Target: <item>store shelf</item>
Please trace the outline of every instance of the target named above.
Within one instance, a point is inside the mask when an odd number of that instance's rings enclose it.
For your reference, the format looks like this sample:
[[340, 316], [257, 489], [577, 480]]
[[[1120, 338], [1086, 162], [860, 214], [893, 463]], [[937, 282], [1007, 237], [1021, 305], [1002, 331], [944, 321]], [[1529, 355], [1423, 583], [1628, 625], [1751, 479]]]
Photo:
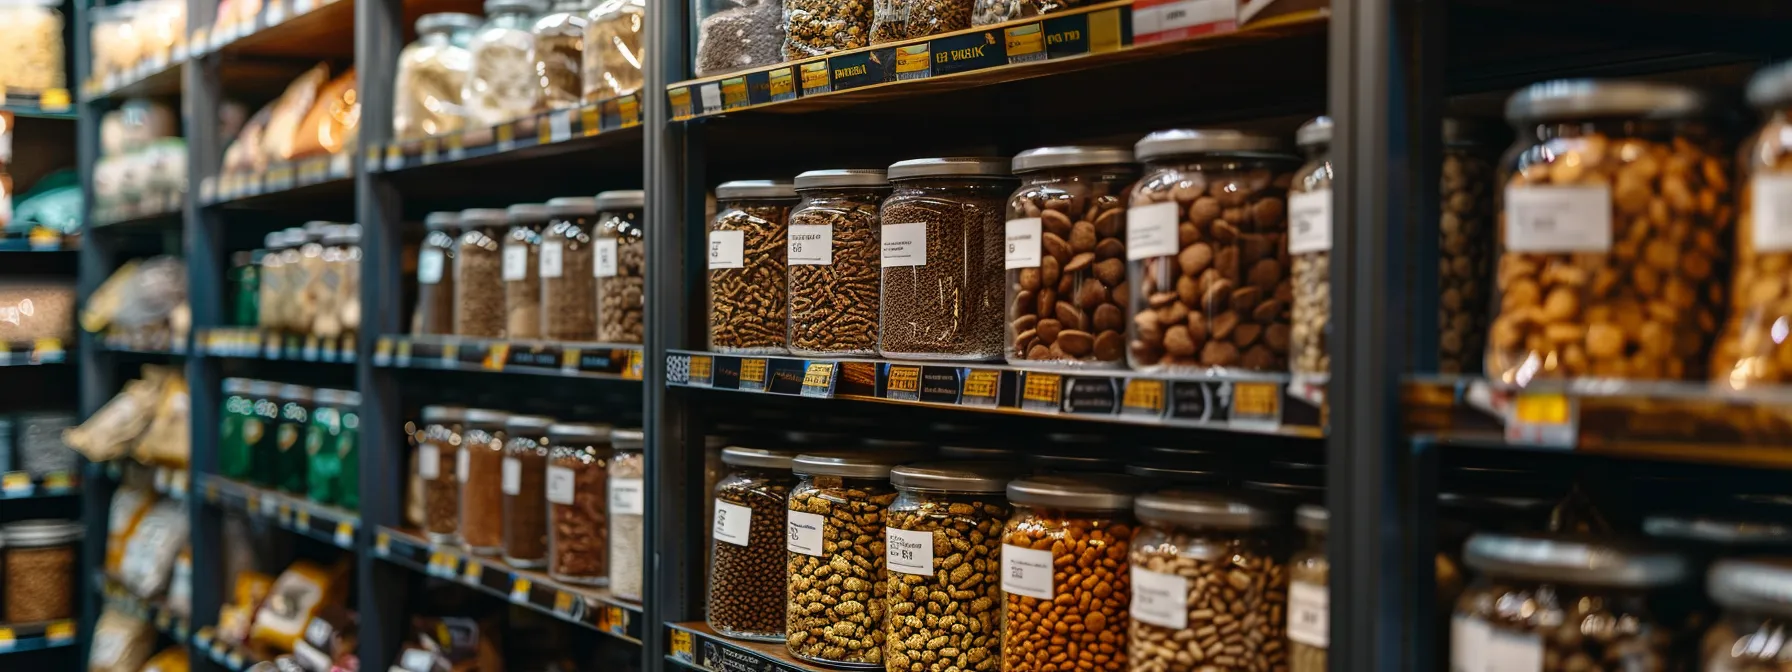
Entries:
[[163, 333], [156, 338], [139, 338], [131, 334], [105, 334], [96, 339], [102, 351], [112, 353], [145, 356], [183, 356], [187, 354], [188, 349], [185, 337], [175, 338]]
[[375, 344], [373, 365], [377, 367], [495, 372], [553, 376], [639, 381], [642, 377], [642, 349], [640, 345], [476, 339], [447, 336], [382, 336]]
[[194, 633], [192, 642], [196, 656], [204, 656], [216, 664], [231, 672], [243, 672], [261, 661], [250, 651], [217, 638], [213, 626], [204, 626]]
[[353, 3], [336, 0], [270, 0], [261, 5], [261, 10], [252, 21], [236, 24], [227, 32], [212, 33], [206, 28], [193, 29], [189, 37], [189, 49], [195, 56], [213, 53], [256, 56], [300, 58], [319, 58], [353, 52]]
[[186, 642], [191, 635], [189, 619], [168, 608], [159, 600], [148, 600], [132, 593], [117, 581], [102, 575], [95, 575], [94, 580], [95, 587], [103, 596], [108, 605], [152, 623], [158, 632], [176, 641]]
[[15, 624], [0, 624], [0, 654], [31, 651], [70, 646], [76, 642], [78, 625], [71, 619], [44, 622]]
[[203, 501], [208, 504], [242, 512], [251, 517], [266, 520], [279, 527], [349, 550], [357, 550], [356, 536], [361, 524], [359, 514], [341, 508], [316, 503], [302, 497], [274, 491], [216, 475], [196, 474], [195, 480]]
[[352, 155], [345, 151], [333, 155], [314, 157], [292, 162], [278, 162], [261, 171], [250, 173], [232, 173], [202, 179], [197, 201], [203, 206], [220, 206], [250, 208], [274, 207], [323, 196], [352, 196]]
[[762, 670], [768, 672], [787, 672], [793, 670], [808, 672], [823, 672], [831, 669], [800, 661], [790, 654], [783, 642], [762, 642], [730, 639], [717, 634], [704, 622], [683, 623], [667, 623], [671, 650], [666, 659], [686, 667], [707, 672], [735, 672], [745, 670]]
[[474, 129], [421, 139], [398, 142], [368, 149], [363, 156], [364, 169], [370, 172], [396, 172], [443, 164], [471, 164], [531, 159], [556, 154], [611, 145], [627, 139], [638, 139], [642, 112], [637, 93], [576, 108], [546, 112], [493, 127]]
[[0, 499], [17, 499], [67, 496], [79, 493], [79, 476], [71, 472], [51, 472], [35, 478], [27, 471], [13, 471], [0, 474]]
[[16, 366], [62, 364], [67, 362], [67, 352], [59, 339], [39, 339], [38, 341], [27, 343], [0, 343], [0, 366]]
[[0, 99], [0, 110], [10, 112], [19, 117], [47, 119], [72, 120], [78, 116], [73, 109], [68, 89], [50, 89], [40, 93], [7, 91]]
[[194, 350], [203, 356], [345, 364], [353, 364], [357, 357], [353, 338], [323, 339], [290, 335], [282, 337], [255, 328], [227, 327], [199, 331], [195, 336]]
[[140, 203], [95, 210], [91, 216], [89, 227], [120, 228], [127, 228], [179, 227], [183, 216], [182, 205], [184, 194], [169, 194], [165, 198], [148, 200]]
[[110, 73], [103, 79], [86, 81], [81, 87], [80, 92], [83, 102], [100, 99], [174, 95], [182, 91], [181, 66], [186, 59], [184, 53], [177, 53], [172, 56], [140, 60], [128, 73]]
[[669, 386], [714, 389], [787, 396], [865, 400], [983, 411], [1307, 437], [1323, 437], [1320, 408], [1297, 392], [1286, 374], [1249, 374], [1202, 376], [1154, 376], [1114, 370], [1080, 371], [1028, 368], [982, 363], [896, 361], [865, 359], [805, 359], [789, 357], [725, 355], [707, 352], [673, 350], [668, 353], [667, 382]]
[[557, 582], [541, 572], [514, 569], [495, 558], [473, 557], [463, 548], [433, 544], [412, 533], [380, 526], [375, 537], [375, 556], [409, 569], [442, 579], [455, 581], [550, 615], [561, 620], [582, 625], [640, 645], [644, 620], [641, 606], [612, 597], [607, 590]]

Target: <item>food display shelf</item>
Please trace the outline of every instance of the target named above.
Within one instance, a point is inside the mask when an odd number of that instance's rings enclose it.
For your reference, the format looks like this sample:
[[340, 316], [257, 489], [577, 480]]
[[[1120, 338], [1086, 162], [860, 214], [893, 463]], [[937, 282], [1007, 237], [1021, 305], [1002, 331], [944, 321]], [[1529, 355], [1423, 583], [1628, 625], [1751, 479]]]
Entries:
[[192, 641], [195, 657], [202, 656], [231, 672], [244, 672], [259, 662], [254, 653], [246, 649], [217, 638], [213, 626], [204, 626], [194, 633]]
[[539, 375], [639, 381], [642, 377], [642, 349], [639, 345], [538, 341], [477, 339], [447, 336], [382, 336], [376, 341], [372, 364], [378, 367], [499, 372]]
[[20, 117], [51, 119], [74, 119], [78, 116], [73, 109], [68, 89], [57, 88], [43, 91], [38, 93], [6, 91], [0, 99], [0, 110], [8, 111]]
[[782, 642], [762, 642], [730, 639], [717, 634], [706, 623], [705, 622], [667, 623], [669, 648], [666, 659], [684, 667], [709, 672], [737, 672], [745, 670], [754, 670], [766, 672], [822, 672], [829, 669], [804, 662], [792, 656]]
[[319, 504], [304, 498], [274, 491], [219, 476], [199, 474], [196, 480], [203, 500], [208, 504], [243, 512], [250, 517], [264, 519], [279, 527], [349, 550], [357, 550], [357, 535], [361, 522], [358, 514], [336, 507]]
[[574, 108], [550, 111], [487, 128], [472, 129], [426, 138], [392, 142], [382, 147], [369, 147], [363, 155], [364, 169], [369, 172], [396, 172], [440, 164], [466, 162], [491, 157], [526, 159], [557, 151], [572, 151], [605, 144], [612, 138], [639, 138], [639, 131], [623, 132], [640, 127], [642, 116], [638, 94], [632, 94]]
[[120, 206], [102, 209], [96, 208], [91, 217], [91, 227], [150, 227], [161, 226], [178, 227], [183, 214], [181, 210], [184, 194], [168, 194], [164, 198], [151, 200], [127, 206]]
[[36, 623], [0, 624], [0, 654], [31, 651], [70, 646], [76, 642], [78, 629], [76, 621], [69, 619], [63, 619]]
[[72, 472], [50, 472], [36, 478], [26, 471], [13, 471], [0, 474], [0, 499], [20, 499], [38, 497], [57, 497], [78, 494], [80, 484], [78, 475]]
[[198, 200], [202, 206], [231, 206], [252, 207], [277, 204], [286, 199], [295, 199], [328, 192], [352, 190], [353, 165], [351, 153], [345, 150], [336, 154], [312, 157], [295, 161], [273, 163], [262, 171], [231, 173], [205, 178], [201, 181]]
[[59, 364], [66, 363], [68, 354], [60, 340], [51, 338], [23, 343], [0, 343], [0, 366], [17, 366]]
[[95, 577], [95, 586], [108, 604], [140, 619], [151, 622], [158, 632], [176, 641], [185, 642], [191, 637], [190, 621], [187, 617], [175, 612], [158, 600], [147, 600], [132, 593], [121, 584], [111, 578], [100, 575]]
[[347, 364], [353, 364], [357, 356], [353, 340], [349, 338], [335, 339], [321, 339], [313, 336], [279, 335], [253, 328], [229, 327], [198, 331], [195, 337], [195, 351], [204, 356]]
[[211, 33], [211, 27], [204, 26], [191, 29], [188, 40], [188, 52], [194, 57], [216, 53], [280, 54], [276, 46], [292, 40], [285, 33], [308, 34], [314, 29], [325, 28], [345, 29], [352, 25], [352, 3], [340, 3], [336, 0], [269, 0], [261, 4], [261, 8], [252, 21], [238, 23], [227, 28], [228, 32]]
[[91, 79], [81, 84], [80, 93], [83, 102], [111, 98], [170, 95], [179, 93], [183, 86], [181, 77], [182, 65], [187, 58], [185, 53], [177, 50], [173, 55], [164, 57], [160, 56], [140, 60], [128, 73], [110, 73], [102, 79]]
[[188, 351], [188, 344], [184, 335], [177, 337], [162, 334], [155, 338], [140, 338], [132, 334], [118, 333], [101, 335], [97, 340], [99, 348], [104, 351], [114, 353], [148, 356], [185, 356]]

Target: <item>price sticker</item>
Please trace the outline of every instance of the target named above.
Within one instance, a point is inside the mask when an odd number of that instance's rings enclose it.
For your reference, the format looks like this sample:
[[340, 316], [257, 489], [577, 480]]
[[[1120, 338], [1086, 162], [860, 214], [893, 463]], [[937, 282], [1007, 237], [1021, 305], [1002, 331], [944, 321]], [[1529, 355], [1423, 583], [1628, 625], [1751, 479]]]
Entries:
[[831, 391], [834, 366], [831, 362], [809, 362], [806, 366], [802, 388], [801, 392], [802, 396], [823, 397], [828, 396]]
[[303, 530], [308, 530], [310, 527], [310, 520], [311, 516], [309, 511], [303, 508], [296, 510], [293, 521], [293, 526]]
[[1123, 396], [1122, 412], [1129, 414], [1161, 415], [1165, 408], [1165, 383], [1161, 380], [1134, 378], [1127, 381]]
[[[376, 534], [376, 540], [375, 549], [376, 555], [382, 556], [386, 556], [390, 554], [390, 536], [388, 532], [381, 531]], [[342, 534], [342, 529], [339, 525], [338, 532], [339, 539]], [[346, 521], [343, 525], [347, 525]]]
[[483, 564], [476, 560], [469, 558], [466, 562], [461, 573], [462, 578], [465, 582], [476, 586], [482, 584], [484, 569]]
[[751, 389], [759, 391], [764, 389], [767, 369], [767, 360], [754, 358], [756, 359], [741, 359], [739, 380], [741, 389]]
[[964, 405], [993, 407], [997, 405], [1000, 376], [999, 370], [969, 370], [964, 378], [960, 403]]
[[47, 628], [46, 633], [46, 637], [53, 643], [65, 643], [73, 640], [76, 632], [75, 623], [71, 620], [61, 620], [50, 623]]
[[339, 521], [335, 527], [334, 540], [337, 545], [344, 548], [352, 548], [354, 544], [354, 526], [347, 521]]
[[1022, 395], [1022, 407], [1028, 410], [1047, 412], [1061, 411], [1062, 377], [1057, 374], [1034, 372], [1024, 372]]
[[32, 481], [28, 472], [16, 471], [6, 473], [0, 477], [0, 491], [9, 497], [16, 497], [28, 495], [33, 491]]
[[691, 356], [689, 363], [689, 379], [693, 385], [707, 386], [712, 384], [713, 378], [713, 356]]
[[1564, 394], [1557, 392], [1519, 392], [1509, 408], [1505, 432], [1508, 441], [1530, 445], [1573, 448], [1577, 441], [1577, 420], [1574, 402]]
[[891, 365], [888, 370], [886, 378], [885, 393], [886, 398], [915, 401], [919, 399], [921, 366]]
[[930, 576], [934, 575], [933, 538], [932, 532], [900, 530], [892, 527], [886, 527], [886, 566], [890, 571], [923, 576]]
[[1002, 566], [1001, 585], [1004, 592], [1042, 600], [1053, 600], [1053, 558], [1050, 550], [1040, 550], [1004, 544], [1002, 548]]
[[556, 591], [554, 599], [553, 610], [557, 613], [569, 617], [574, 616], [573, 606], [575, 597], [573, 595], [564, 591]]
[[580, 108], [580, 119], [582, 135], [587, 137], [597, 135], [601, 132], [600, 111], [598, 107], [594, 106]]
[[1282, 386], [1278, 384], [1267, 382], [1242, 382], [1232, 384], [1232, 409], [1231, 420], [1232, 424], [1264, 425], [1273, 426], [1279, 423], [1280, 418]]
[[510, 594], [510, 601], [521, 604], [529, 602], [530, 592], [532, 588], [532, 583], [528, 578], [520, 577], [516, 577], [513, 582], [512, 588]]
[[674, 629], [671, 634], [671, 645], [673, 657], [687, 664], [694, 664], [692, 635], [688, 632]]

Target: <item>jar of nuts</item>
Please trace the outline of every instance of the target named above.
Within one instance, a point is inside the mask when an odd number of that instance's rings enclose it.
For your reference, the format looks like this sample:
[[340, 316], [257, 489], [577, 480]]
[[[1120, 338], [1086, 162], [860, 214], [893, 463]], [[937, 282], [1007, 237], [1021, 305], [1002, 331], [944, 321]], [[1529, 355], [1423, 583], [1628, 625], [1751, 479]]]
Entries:
[[1321, 116], [1301, 126], [1296, 135], [1297, 144], [1308, 152], [1308, 162], [1297, 170], [1288, 194], [1288, 246], [1292, 264], [1293, 292], [1290, 369], [1295, 375], [1315, 384], [1321, 384], [1330, 377], [1327, 338], [1331, 305], [1329, 259], [1332, 236], [1331, 196], [1332, 166], [1329, 156], [1333, 125], [1329, 117]]
[[719, 352], [749, 354], [778, 354], [786, 352], [788, 321], [786, 294], [787, 270], [786, 258], [788, 214], [797, 197], [791, 183], [757, 180], [725, 182], [715, 189], [718, 212], [708, 227], [709, 261], [710, 349]]
[[1735, 216], [1726, 161], [1699, 118], [1707, 112], [1707, 98], [1687, 87], [1660, 83], [1582, 80], [1546, 82], [1518, 91], [1507, 103], [1506, 117], [1519, 129], [1520, 142], [1506, 158], [1497, 284], [1500, 302], [1487, 339], [1486, 374], [1508, 385], [1523, 386], [1533, 380], [1578, 377], [1646, 379], [1702, 378], [1725, 301], [1724, 265]]
[[[893, 164], [888, 172], [895, 189], [881, 207], [880, 352], [887, 357], [944, 360], [985, 360], [999, 358], [1003, 351], [1003, 235], [1007, 198], [1012, 186], [1007, 162], [989, 157], [910, 159]], [[1056, 305], [1056, 291], [1022, 294], [1021, 298], [1041, 306]]]
[[1496, 213], [1494, 171], [1483, 132], [1474, 124], [1464, 119], [1445, 119], [1443, 123], [1444, 142], [1440, 189], [1440, 235], [1438, 371], [1442, 373], [1481, 372], [1490, 289], [1487, 279], [1491, 274], [1493, 217]]
[[[1783, 556], [1792, 551], [1792, 527], [1776, 521], [1675, 515], [1653, 515], [1642, 519], [1642, 529], [1650, 537], [1670, 544], [1687, 555], [1691, 577], [1706, 576], [1719, 560], [1728, 557], [1750, 557]], [[1709, 659], [1711, 650], [1699, 655], [1701, 638], [1707, 626], [1717, 622], [1719, 610], [1703, 584], [1697, 580], [1684, 583], [1654, 600], [1652, 605], [1656, 613], [1677, 632], [1675, 653], [1689, 659]], [[1727, 656], [1730, 640], [1722, 643]]]
[[1195, 372], [1221, 368], [1255, 371], [1286, 371], [1290, 340], [1291, 285], [1285, 202], [1298, 159], [1286, 153], [1280, 138], [1231, 130], [1169, 130], [1151, 133], [1135, 145], [1135, 155], [1146, 164], [1145, 174], [1133, 187], [1128, 214], [1127, 246], [1132, 294], [1128, 361], [1135, 370]]
[[546, 433], [554, 420], [545, 416], [511, 415], [505, 425], [506, 439], [501, 466], [503, 560], [512, 567], [538, 569], [546, 564], [547, 550], [547, 526], [546, 472], [549, 443]]
[[884, 669], [886, 575], [885, 510], [897, 496], [887, 481], [890, 470], [903, 458], [861, 452], [804, 454], [797, 457], [791, 466], [801, 480], [789, 496], [787, 515], [788, 600], [786, 614], [787, 647], [794, 656], [807, 661], [843, 667]]
[[803, 172], [793, 182], [801, 200], [789, 214], [788, 261], [788, 285], [789, 295], [788, 344], [792, 354], [816, 356], [873, 355], [877, 353], [880, 270], [879, 204], [889, 195], [888, 181], [883, 169], [840, 169]]
[[461, 485], [459, 530], [462, 541], [472, 552], [482, 555], [499, 555], [503, 546], [502, 462], [506, 436], [504, 428], [510, 414], [484, 409], [468, 409], [465, 414], [464, 427], [456, 471]]
[[296, 260], [296, 252], [288, 255], [295, 248], [283, 229], [265, 235], [264, 242], [266, 252], [261, 259], [259, 273], [257, 326], [265, 332], [277, 333], [286, 327], [283, 320], [287, 293], [286, 266], [289, 256]]
[[598, 340], [606, 343], [639, 344], [643, 342], [643, 286], [645, 253], [642, 241], [644, 192], [640, 190], [601, 191], [596, 197], [598, 216], [593, 235], [595, 287], [597, 304]]
[[1715, 565], [1709, 575], [1709, 590], [1711, 597], [1726, 609], [1723, 615], [1705, 634], [1700, 657], [1704, 672], [1792, 672], [1792, 644], [1785, 636], [1792, 613], [1792, 563], [1782, 557], [1724, 560]]
[[454, 262], [455, 240], [460, 233], [459, 212], [431, 212], [425, 218], [426, 235], [419, 247], [416, 272], [418, 295], [410, 330], [412, 335], [441, 335], [454, 333], [454, 278], [452, 266]]
[[587, 197], [561, 197], [547, 201], [550, 218], [542, 233], [538, 264], [541, 287], [542, 336], [547, 339], [565, 341], [591, 341], [595, 339], [597, 326], [593, 241], [593, 225], [596, 214], [595, 198]]
[[1291, 558], [1288, 565], [1289, 580], [1286, 630], [1288, 651], [1287, 660], [1289, 672], [1327, 672], [1327, 652], [1329, 641], [1329, 566], [1327, 539], [1329, 520], [1329, 510], [1315, 505], [1302, 505], [1296, 511], [1296, 525], [1307, 535], [1306, 547]]
[[467, 409], [456, 406], [425, 406], [422, 411], [422, 428], [418, 448], [417, 468], [423, 491], [424, 529], [429, 541], [436, 544], [459, 544], [460, 490], [457, 468], [462, 447], [462, 427]]
[[1126, 188], [1137, 178], [1130, 151], [1124, 148], [1067, 146], [1032, 149], [1014, 156], [1012, 170], [1023, 182], [1008, 201], [1005, 248], [1007, 324], [1005, 352], [1008, 362], [1081, 367], [1119, 368], [1124, 362], [1127, 292], [1125, 229]]
[[782, 32], [785, 36], [783, 47], [784, 59], [788, 61], [803, 60], [843, 50], [855, 49], [869, 45], [873, 9], [867, 0], [784, 0]]
[[1465, 549], [1466, 562], [1481, 575], [1457, 602], [1451, 626], [1451, 670], [1486, 670], [1486, 658], [1497, 655], [1507, 669], [1555, 670], [1665, 670], [1677, 663], [1668, 652], [1674, 634], [1649, 610], [1652, 594], [1687, 579], [1685, 560], [1673, 553], [1565, 537], [1504, 535], [1485, 533], [1472, 536]]
[[607, 476], [613, 452], [610, 445], [611, 426], [602, 424], [558, 423], [548, 427], [548, 438], [551, 448], [546, 474], [546, 497], [549, 511], [548, 574], [556, 580], [583, 585], [608, 585], [607, 558]]
[[467, 337], [500, 338], [505, 336], [506, 322], [506, 284], [503, 279], [503, 243], [508, 216], [503, 209], [470, 209], [460, 212], [461, 231], [454, 253], [454, 334]]
[[71, 618], [78, 615], [76, 598], [80, 573], [77, 561], [83, 528], [79, 522], [52, 520], [27, 520], [6, 524], [0, 531], [0, 547], [4, 547], [4, 560], [0, 565], [4, 570], [4, 622], [16, 624]]
[[788, 559], [785, 543], [789, 492], [797, 485], [797, 478], [791, 471], [796, 452], [731, 445], [723, 449], [720, 457], [730, 470], [715, 487], [707, 618], [710, 628], [728, 637], [766, 641], [783, 641], [786, 635], [785, 614], [787, 601]]
[[1004, 595], [1002, 650], [1004, 672], [1117, 672], [1128, 669], [1127, 648], [1128, 611], [1131, 593], [1127, 554], [1134, 532], [1132, 491], [1136, 483], [1124, 477], [1034, 476], [1010, 482], [1006, 491], [1015, 511], [1003, 529], [1001, 584]]
[[1785, 325], [1792, 320], [1792, 293], [1785, 275], [1792, 266], [1792, 213], [1781, 208], [1792, 188], [1792, 140], [1788, 140], [1788, 109], [1792, 109], [1792, 67], [1784, 64], [1762, 70], [1749, 82], [1748, 99], [1767, 116], [1751, 145], [1745, 148], [1739, 168], [1743, 179], [1739, 224], [1735, 240], [1735, 265], [1730, 296], [1733, 306], [1713, 354], [1712, 377], [1734, 389], [1784, 383], [1792, 379], [1792, 344], [1785, 343]]
[[1003, 493], [1014, 472], [1010, 462], [951, 462], [900, 466], [891, 470], [891, 481], [900, 494], [885, 514], [887, 587], [886, 608], [887, 669], [896, 672], [927, 672], [946, 669], [993, 672], [1001, 668], [1002, 603], [1000, 585], [1001, 529], [1011, 512]]
[[542, 331], [540, 259], [541, 234], [549, 219], [549, 212], [545, 204], [515, 204], [506, 209], [509, 226], [502, 243], [502, 278], [504, 282], [506, 338], [525, 339], [540, 338]]
[[645, 494], [644, 433], [640, 428], [613, 429], [610, 437], [615, 451], [608, 474], [609, 558], [609, 584], [613, 595], [623, 599], [639, 602], [643, 594], [644, 570], [647, 554], [644, 538]]

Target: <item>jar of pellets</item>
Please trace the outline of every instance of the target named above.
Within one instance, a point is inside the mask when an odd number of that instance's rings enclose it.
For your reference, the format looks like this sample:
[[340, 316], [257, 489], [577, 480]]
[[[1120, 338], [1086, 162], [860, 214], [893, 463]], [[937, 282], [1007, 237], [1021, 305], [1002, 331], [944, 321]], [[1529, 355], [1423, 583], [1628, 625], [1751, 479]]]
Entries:
[[542, 333], [540, 251], [543, 230], [549, 221], [549, 209], [543, 204], [516, 204], [506, 209], [509, 227], [502, 244], [502, 277], [504, 282], [506, 337], [513, 339], [541, 338]]
[[707, 616], [710, 627], [728, 637], [765, 641], [784, 641], [787, 580], [786, 519], [789, 492], [798, 482], [791, 468], [796, 452], [738, 445], [723, 448], [720, 456], [729, 471], [715, 487]]
[[503, 209], [469, 209], [460, 212], [461, 232], [454, 250], [454, 335], [484, 338], [501, 338], [505, 336], [506, 318], [505, 312], [506, 288], [503, 276], [503, 244], [508, 217]]
[[643, 227], [644, 192], [640, 190], [601, 191], [596, 197], [597, 220], [593, 232], [593, 258], [599, 341], [607, 343], [638, 344], [643, 342], [645, 248], [642, 241]]
[[590, 341], [595, 339], [597, 328], [593, 238], [596, 210], [595, 198], [586, 197], [563, 197], [548, 200], [549, 220], [541, 235], [538, 269], [541, 287], [541, 333], [546, 339], [566, 341]]

